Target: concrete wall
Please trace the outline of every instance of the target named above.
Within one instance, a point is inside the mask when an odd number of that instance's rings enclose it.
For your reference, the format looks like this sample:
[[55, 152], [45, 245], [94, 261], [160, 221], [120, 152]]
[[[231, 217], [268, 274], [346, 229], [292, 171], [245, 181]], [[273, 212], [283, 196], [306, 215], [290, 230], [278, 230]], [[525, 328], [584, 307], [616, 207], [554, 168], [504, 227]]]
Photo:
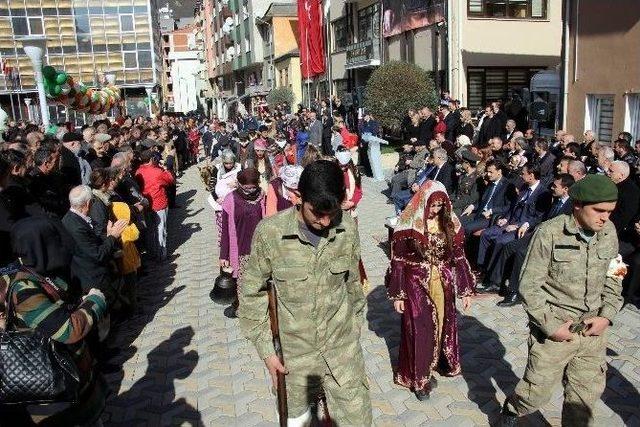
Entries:
[[299, 36], [298, 29], [298, 20], [294, 17], [274, 17], [272, 21], [274, 35], [273, 33], [274, 45], [274, 57], [277, 57], [294, 50], [298, 48], [298, 40]]
[[466, 68], [471, 66], [536, 67], [552, 68], [559, 65], [562, 36], [562, 0], [547, 0], [547, 20], [487, 18], [468, 17], [467, 12], [467, 0], [450, 0], [451, 12], [449, 17], [451, 62], [450, 89], [453, 97], [461, 100], [465, 105], [467, 98]]
[[281, 87], [279, 77], [280, 71], [284, 69], [288, 69], [288, 79], [289, 77], [288, 86], [292, 89], [294, 96], [294, 100], [292, 105], [296, 105], [302, 101], [302, 84], [301, 79], [300, 58], [295, 56], [279, 61], [274, 64], [276, 72], [276, 87]]
[[613, 137], [623, 130], [626, 99], [625, 93], [640, 93], [640, 3], [636, 0], [618, 0], [614, 2], [604, 2], [597, 0], [580, 0], [577, 4], [574, 0], [572, 5], [569, 50], [567, 120], [567, 130], [571, 133], [578, 135], [585, 131], [585, 104], [587, 94], [614, 95], [614, 108]]
[[169, 59], [173, 59], [171, 67], [171, 74], [173, 85], [174, 111], [179, 112], [188, 112], [196, 109], [197, 105], [196, 99], [199, 89], [200, 81], [198, 71], [200, 68], [200, 61], [196, 58], [189, 58], [187, 53], [183, 54], [173, 54]]

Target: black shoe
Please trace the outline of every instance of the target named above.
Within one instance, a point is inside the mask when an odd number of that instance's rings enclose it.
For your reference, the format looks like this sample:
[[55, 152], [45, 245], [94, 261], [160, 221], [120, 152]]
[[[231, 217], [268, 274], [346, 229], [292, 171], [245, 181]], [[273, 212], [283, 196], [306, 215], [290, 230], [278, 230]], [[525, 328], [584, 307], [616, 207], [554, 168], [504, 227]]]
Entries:
[[430, 390], [416, 390], [414, 393], [416, 397], [419, 401], [425, 401], [429, 399], [430, 395]]
[[519, 296], [515, 293], [508, 293], [503, 300], [497, 303], [497, 306], [502, 307], [512, 307], [521, 303]]
[[485, 285], [477, 288], [477, 292], [481, 294], [498, 293], [500, 292], [500, 286], [496, 284], [493, 283], [489, 283]]
[[227, 318], [233, 319], [237, 318], [237, 310], [233, 305], [226, 308], [223, 313]]

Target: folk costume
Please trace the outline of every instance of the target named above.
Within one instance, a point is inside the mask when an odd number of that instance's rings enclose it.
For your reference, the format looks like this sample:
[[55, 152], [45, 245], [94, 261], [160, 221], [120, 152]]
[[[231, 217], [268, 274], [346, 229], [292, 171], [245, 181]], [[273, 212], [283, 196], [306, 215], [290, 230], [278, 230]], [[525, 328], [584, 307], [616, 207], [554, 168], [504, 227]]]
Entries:
[[[402, 319], [398, 369], [393, 381], [416, 392], [428, 392], [431, 388], [431, 379], [434, 368], [443, 376], [456, 376], [461, 370], [456, 315], [455, 297], [471, 296], [474, 292], [475, 280], [464, 254], [464, 232], [458, 219], [451, 209], [451, 204], [444, 186], [436, 181], [426, 181], [411, 200], [403, 212], [393, 234], [391, 244], [391, 263], [386, 280], [388, 296], [391, 300], [404, 300], [405, 307]], [[429, 218], [430, 206], [436, 201], [443, 201], [442, 211], [433, 219]], [[449, 238], [443, 227], [453, 227]]]

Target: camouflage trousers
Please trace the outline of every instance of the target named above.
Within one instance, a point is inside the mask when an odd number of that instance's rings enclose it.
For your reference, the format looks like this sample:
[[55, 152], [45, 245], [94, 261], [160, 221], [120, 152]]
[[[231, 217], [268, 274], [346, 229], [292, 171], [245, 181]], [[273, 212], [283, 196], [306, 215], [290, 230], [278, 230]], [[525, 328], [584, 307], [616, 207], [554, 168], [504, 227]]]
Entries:
[[561, 380], [564, 388], [564, 401], [562, 411], [562, 426], [590, 426], [594, 425], [593, 414], [595, 405], [605, 389], [607, 367], [605, 358], [607, 341], [606, 333], [601, 336], [587, 336], [578, 335], [570, 342], [557, 342], [547, 339], [540, 341], [530, 334], [528, 344], [529, 348], [528, 361], [523, 378], [518, 384], [513, 394], [507, 398], [506, 407], [513, 413], [522, 416], [536, 411], [550, 400], [555, 385]]
[[355, 375], [345, 381], [338, 382], [331, 373], [328, 366], [325, 364], [314, 369], [298, 373], [290, 372], [286, 377], [288, 408], [289, 420], [299, 417], [308, 412], [310, 407], [316, 403], [323, 393], [326, 397], [328, 412], [334, 426], [370, 426], [372, 422], [372, 411], [368, 384], [365, 372], [359, 377]]

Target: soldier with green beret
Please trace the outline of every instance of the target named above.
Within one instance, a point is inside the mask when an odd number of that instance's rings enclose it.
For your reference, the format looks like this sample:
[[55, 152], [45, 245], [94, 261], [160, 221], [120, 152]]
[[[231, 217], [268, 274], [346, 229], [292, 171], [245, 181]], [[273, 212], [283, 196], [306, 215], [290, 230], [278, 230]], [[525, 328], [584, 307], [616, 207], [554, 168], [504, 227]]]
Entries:
[[[286, 373], [286, 380], [289, 426], [306, 425], [311, 416], [310, 405], [320, 393], [324, 392], [332, 421], [341, 426], [370, 426], [372, 421], [371, 405], [361, 346], [359, 342], [366, 301], [361, 284], [359, 271], [360, 249], [357, 227], [350, 215], [342, 215], [341, 204], [345, 195], [345, 186], [342, 171], [335, 162], [321, 160], [308, 165], [302, 173], [298, 186], [302, 203], [263, 220], [258, 226], [254, 234], [251, 254], [239, 285], [239, 314], [241, 332], [254, 344], [272, 376], [273, 384], [277, 388], [276, 376], [277, 372]], [[284, 357], [284, 367], [275, 355], [267, 313], [268, 299], [264, 286], [270, 278], [276, 286], [281, 343]]]
[[595, 404], [605, 389], [607, 331], [623, 302], [621, 295], [623, 277], [627, 270], [618, 255], [618, 242], [615, 229], [609, 218], [618, 197], [616, 185], [607, 177], [602, 175], [589, 175], [572, 186], [569, 193], [575, 207], [572, 215], [561, 215], [540, 225], [532, 238], [521, 274], [520, 294], [530, 321], [529, 351], [527, 367], [513, 394], [507, 398], [503, 407], [502, 426], [517, 426], [517, 417], [531, 413], [542, 407], [552, 396], [553, 386], [561, 380], [564, 386], [564, 402], [562, 412], [562, 425], [575, 426], [593, 426], [593, 415]]

